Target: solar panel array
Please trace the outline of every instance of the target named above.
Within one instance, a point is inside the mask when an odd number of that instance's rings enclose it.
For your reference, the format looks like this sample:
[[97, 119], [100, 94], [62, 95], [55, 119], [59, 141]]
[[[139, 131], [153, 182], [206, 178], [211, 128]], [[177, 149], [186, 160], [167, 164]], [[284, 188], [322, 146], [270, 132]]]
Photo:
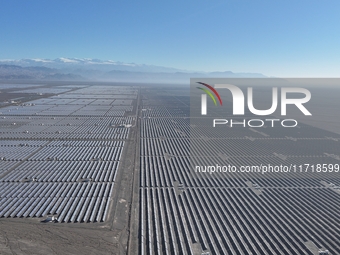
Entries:
[[[215, 157], [209, 159], [216, 164], [240, 166], [250, 164], [315, 164], [319, 163], [336, 164], [340, 162], [334, 155], [338, 155], [340, 150], [340, 136], [335, 134], [305, 125], [299, 124], [299, 138], [294, 139], [294, 130], [281, 128], [260, 130], [228, 128], [222, 137], [220, 133], [211, 133], [209, 137], [204, 137], [207, 133], [204, 128], [192, 126], [189, 117], [189, 101], [184, 92], [173, 95], [165, 95], [159, 96], [160, 90], [154, 89], [154, 95], [145, 88], [142, 92], [143, 103], [141, 112], [140, 139], [139, 212], [138, 254], [292, 254], [318, 254], [319, 249], [328, 250], [330, 254], [340, 254], [340, 180], [337, 174], [307, 175], [293, 175], [289, 178], [271, 175], [266, 178], [253, 174], [235, 174], [231, 177], [229, 173], [202, 174], [190, 171], [190, 164], [204, 165], [207, 160], [204, 156], [216, 153]], [[204, 139], [204, 145], [192, 151], [190, 146], [201, 145]], [[218, 155], [222, 150], [226, 155]], [[311, 247], [310, 242], [316, 246]]]
[[23, 89], [17, 92], [24, 93], [37, 93], [56, 94], [49, 97], [26, 102], [20, 105], [14, 105], [1, 108], [0, 121], [0, 217], [26, 217], [30, 218], [37, 217], [43, 220], [50, 215], [55, 215], [59, 223], [92, 222], [102, 222], [108, 219], [108, 215], [114, 195], [113, 190], [123, 153], [125, 143], [129, 136], [129, 128], [124, 126], [134, 124], [136, 118], [133, 113], [133, 103], [137, 96], [137, 91], [135, 87], [109, 86], [72, 86]]

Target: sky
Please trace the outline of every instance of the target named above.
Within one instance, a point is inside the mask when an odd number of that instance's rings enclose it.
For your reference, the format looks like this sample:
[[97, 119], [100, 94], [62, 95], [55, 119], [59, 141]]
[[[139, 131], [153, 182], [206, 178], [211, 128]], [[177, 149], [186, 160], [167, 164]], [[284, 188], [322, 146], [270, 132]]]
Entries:
[[208, 71], [254, 72], [277, 77], [340, 77], [340, 1], [290, 0], [200, 0], [165, 1], [147, 0], [142, 1], [84, 0], [29, 0], [2, 1], [0, 11], [0, 59], [43, 58], [52, 59], [62, 57], [95, 58], [101, 59], [171, 67], [187, 70]]

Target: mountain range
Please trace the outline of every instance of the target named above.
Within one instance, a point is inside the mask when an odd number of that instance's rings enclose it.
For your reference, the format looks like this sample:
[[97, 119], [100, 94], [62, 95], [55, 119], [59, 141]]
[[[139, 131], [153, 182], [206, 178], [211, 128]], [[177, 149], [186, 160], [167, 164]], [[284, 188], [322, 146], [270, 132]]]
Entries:
[[152, 65], [129, 63], [120, 62], [109, 60], [104, 60], [85, 58], [70, 58], [44, 59], [36, 58], [34, 59], [0, 59], [0, 79], [4, 80], [11, 79], [51, 80], [108, 81], [137, 82], [164, 82], [187, 83], [190, 78], [204, 78], [213, 77], [217, 78], [232, 77], [249, 77], [256, 78], [267, 77], [259, 73], [234, 73], [230, 71], [220, 72], [208, 72], [190, 71], [173, 68]]

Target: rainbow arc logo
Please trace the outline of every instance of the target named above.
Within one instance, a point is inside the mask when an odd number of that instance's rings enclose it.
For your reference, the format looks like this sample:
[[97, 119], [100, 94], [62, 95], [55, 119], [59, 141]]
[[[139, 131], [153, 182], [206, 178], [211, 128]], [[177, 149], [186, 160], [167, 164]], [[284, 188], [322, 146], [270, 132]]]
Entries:
[[206, 115], [207, 113], [207, 96], [208, 94], [216, 106], [217, 104], [215, 96], [216, 96], [221, 106], [223, 105], [221, 98], [219, 94], [215, 89], [215, 88], [208, 84], [201, 82], [197, 82], [197, 83], [202, 85], [208, 88], [208, 89], [200, 87], [196, 87], [199, 89], [205, 92], [207, 94], [202, 94], [201, 97], [201, 113], [202, 115]]
[[[218, 99], [221, 106], [222, 106], [222, 101], [220, 96], [218, 92], [210, 85], [205, 83], [199, 82], [197, 82], [197, 83], [207, 87], [208, 88], [215, 94]], [[207, 89], [199, 87], [197, 87], [198, 89], [202, 90], [209, 95], [211, 99], [212, 99], [215, 105], [217, 105], [216, 100], [213, 94]]]

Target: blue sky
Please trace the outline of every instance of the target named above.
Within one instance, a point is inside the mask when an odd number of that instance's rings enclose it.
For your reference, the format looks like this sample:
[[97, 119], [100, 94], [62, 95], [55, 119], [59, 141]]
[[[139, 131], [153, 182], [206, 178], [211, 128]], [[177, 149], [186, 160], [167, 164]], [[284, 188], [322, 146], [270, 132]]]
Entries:
[[172, 1], [123, 1], [47, 0], [12, 0], [2, 1], [0, 11], [0, 59], [77, 57], [82, 58], [91, 58], [158, 65], [190, 70], [209, 71], [258, 72], [271, 76], [294, 77], [340, 77], [340, 1], [272, 0], [234, 0], [222, 1], [218, 0]]

